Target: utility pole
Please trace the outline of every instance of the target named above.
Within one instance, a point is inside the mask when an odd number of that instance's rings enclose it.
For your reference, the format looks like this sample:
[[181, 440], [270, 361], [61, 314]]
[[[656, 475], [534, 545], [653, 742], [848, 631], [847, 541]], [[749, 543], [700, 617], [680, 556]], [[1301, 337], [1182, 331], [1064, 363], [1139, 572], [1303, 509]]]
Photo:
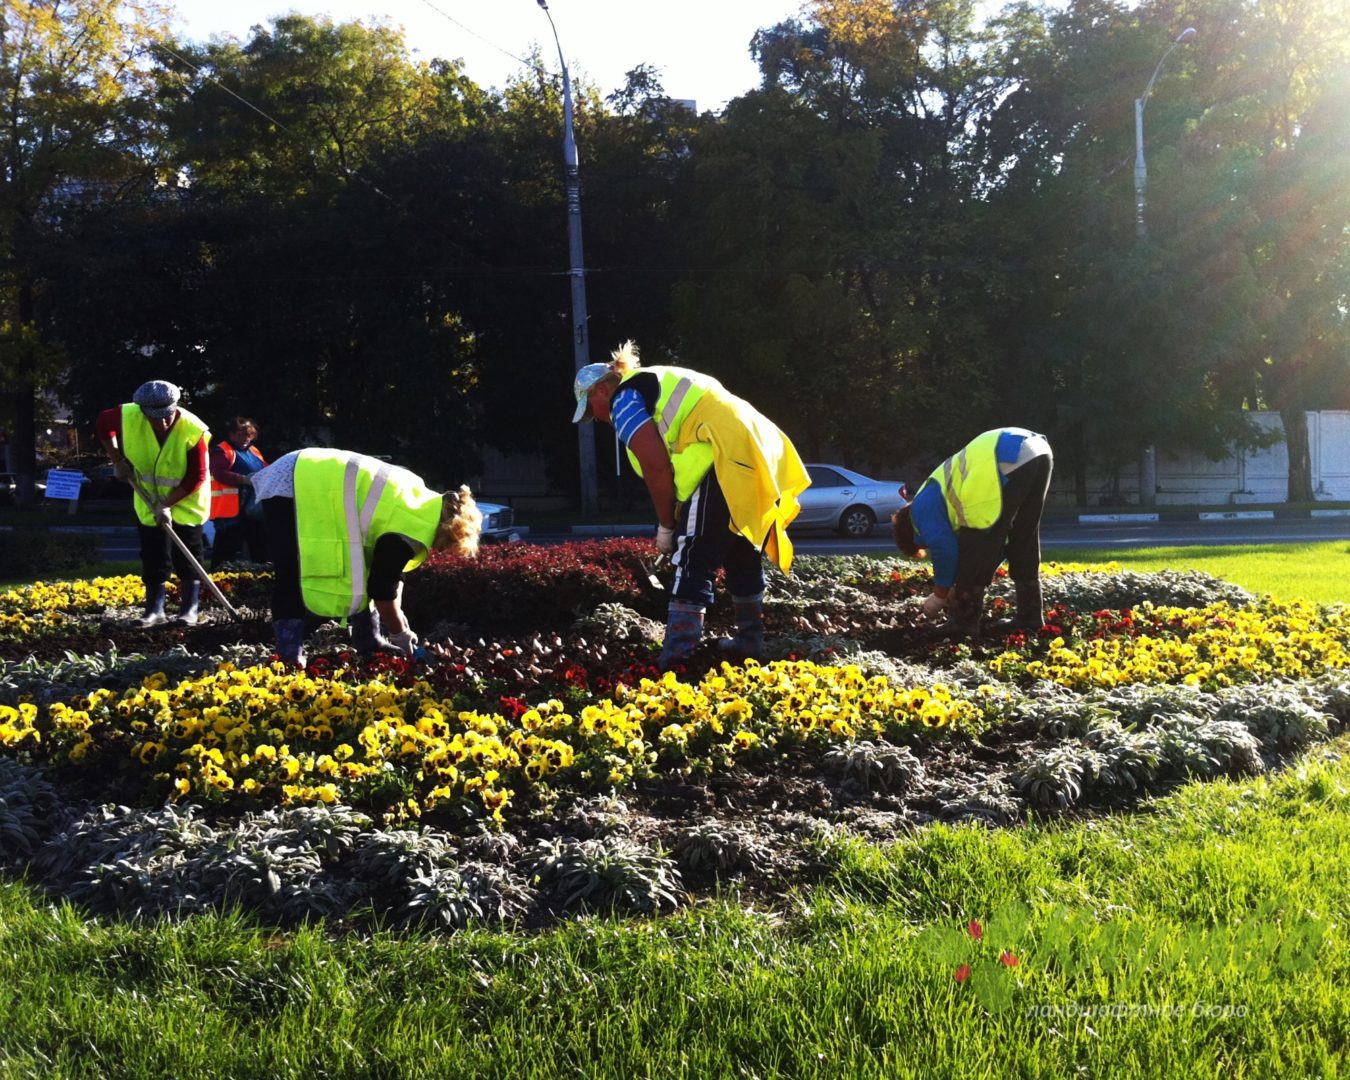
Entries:
[[[579, 163], [573, 128], [573, 108], [569, 72], [546, 0], [536, 0], [549, 21], [557, 48], [563, 78], [565, 183], [568, 226], [570, 279], [573, 322], [574, 370], [578, 372], [590, 362], [579, 179]], [[595, 514], [598, 510], [598, 482], [593, 424], [577, 424], [580, 473], [581, 510], [585, 514]]]

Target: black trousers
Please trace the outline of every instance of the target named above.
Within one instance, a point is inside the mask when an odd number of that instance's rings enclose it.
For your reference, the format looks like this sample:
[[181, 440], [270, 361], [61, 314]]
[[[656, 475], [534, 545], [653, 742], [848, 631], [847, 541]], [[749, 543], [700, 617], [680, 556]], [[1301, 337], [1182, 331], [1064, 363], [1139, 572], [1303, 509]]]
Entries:
[[765, 581], [760, 551], [743, 536], [732, 532], [729, 508], [714, 471], [710, 470], [681, 511], [676, 526], [676, 550], [672, 558], [676, 571], [671, 596], [682, 601], [710, 606], [714, 598], [714, 579], [718, 569], [725, 567], [727, 588], [733, 596], [753, 596], [764, 591]]
[[268, 550], [271, 554], [274, 568], [274, 583], [272, 595], [272, 613], [274, 619], [304, 619], [309, 614], [304, 605], [301, 588], [300, 562], [294, 498], [274, 497], [261, 501], [266, 529]]
[[1006, 557], [1012, 581], [1035, 581], [1039, 575], [1040, 555], [1039, 528], [1053, 465], [1051, 454], [1044, 454], [1035, 458], [1009, 473], [1003, 491], [1003, 510], [995, 523], [987, 529], [962, 528], [957, 530], [958, 548], [957, 585], [970, 588], [986, 588]]
[[268, 561], [267, 529], [263, 519], [242, 516], [217, 519], [215, 537], [212, 549], [212, 570], [237, 557], [247, 548], [249, 560], [260, 563]]
[[[170, 566], [183, 582], [197, 579], [196, 572], [183, 554], [159, 526], [147, 526], [138, 522], [138, 533], [142, 566], [142, 580], [147, 586], [162, 584], [169, 580]], [[202, 525], [185, 525], [174, 522], [173, 532], [181, 539], [197, 561], [201, 563], [203, 556]]]

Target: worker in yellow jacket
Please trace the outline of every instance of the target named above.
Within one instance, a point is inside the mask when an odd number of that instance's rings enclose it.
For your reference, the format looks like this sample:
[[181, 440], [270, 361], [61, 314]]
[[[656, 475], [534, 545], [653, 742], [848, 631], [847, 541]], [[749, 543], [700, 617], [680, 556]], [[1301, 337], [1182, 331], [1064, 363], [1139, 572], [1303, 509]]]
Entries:
[[761, 552], [787, 573], [794, 553], [786, 529], [800, 511], [797, 496], [811, 484], [806, 469], [788, 437], [748, 403], [729, 392], [714, 378], [679, 367], [641, 367], [635, 345], [628, 341], [612, 354], [611, 363], [587, 365], [576, 375], [574, 423], [594, 419], [610, 423], [626, 446], [628, 459], [648, 487], [658, 520], [657, 547], [676, 567], [665, 639], [659, 662], [664, 671], [688, 657], [701, 639], [706, 608], [712, 601], [716, 570], [724, 568], [735, 611], [736, 635], [718, 642], [728, 657], [762, 659], [764, 654], [763, 599], [765, 583]]
[[335, 449], [311, 448], [286, 454], [253, 475], [253, 491], [262, 508], [275, 569], [272, 605], [278, 653], [284, 663], [302, 667], [306, 615], [351, 619], [352, 643], [361, 654], [389, 648], [412, 657], [419, 642], [404, 616], [401, 604], [403, 574], [421, 564], [432, 550], [453, 549], [462, 554], [476, 553], [482, 518], [467, 487], [441, 494], [428, 488], [422, 479], [408, 470], [362, 454]]

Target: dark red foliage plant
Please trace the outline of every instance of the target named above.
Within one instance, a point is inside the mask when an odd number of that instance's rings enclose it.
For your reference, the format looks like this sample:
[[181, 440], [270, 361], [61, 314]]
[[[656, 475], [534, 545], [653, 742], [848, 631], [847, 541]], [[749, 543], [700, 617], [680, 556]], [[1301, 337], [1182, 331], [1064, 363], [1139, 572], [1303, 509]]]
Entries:
[[620, 603], [647, 613], [655, 610], [664, 615], [664, 598], [648, 594], [641, 583], [645, 573], [642, 564], [656, 557], [652, 541], [641, 539], [612, 539], [547, 545], [509, 544], [484, 546], [474, 558], [434, 552], [424, 565], [409, 576], [404, 605], [412, 622], [428, 627], [442, 620], [506, 630], [561, 628], [603, 603]]

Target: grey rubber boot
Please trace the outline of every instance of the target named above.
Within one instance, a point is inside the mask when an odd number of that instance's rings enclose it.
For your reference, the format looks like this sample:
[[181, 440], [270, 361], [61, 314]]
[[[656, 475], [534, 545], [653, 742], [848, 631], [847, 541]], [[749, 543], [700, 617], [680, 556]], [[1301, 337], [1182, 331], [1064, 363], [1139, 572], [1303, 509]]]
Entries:
[[142, 628], [147, 628], [163, 624], [166, 620], [164, 608], [166, 596], [166, 583], [146, 584], [146, 597], [144, 610], [141, 616], [133, 621], [132, 625]]
[[980, 638], [980, 627], [985, 589], [958, 585], [953, 586], [949, 596], [947, 609], [948, 619], [937, 628], [938, 635], [949, 640], [976, 643]]
[[669, 604], [667, 629], [663, 646], [657, 664], [663, 672], [669, 670], [671, 666], [688, 658], [701, 641], [705, 612], [705, 608], [701, 605], [673, 599]]
[[273, 621], [279, 659], [285, 664], [295, 667], [303, 667], [307, 659], [304, 649], [305, 627], [305, 619], [282, 619]]
[[369, 656], [381, 651], [390, 652], [393, 648], [382, 632], [382, 624], [378, 613], [371, 604], [366, 610], [350, 617], [348, 624], [352, 648], [361, 656]]
[[718, 648], [728, 659], [764, 661], [765, 645], [763, 610], [763, 592], [749, 597], [732, 597], [736, 631], [734, 637], [718, 639]]
[[192, 580], [181, 584], [181, 600], [180, 611], [173, 621], [175, 625], [190, 626], [196, 625], [199, 617], [199, 607], [202, 585], [201, 580]]

